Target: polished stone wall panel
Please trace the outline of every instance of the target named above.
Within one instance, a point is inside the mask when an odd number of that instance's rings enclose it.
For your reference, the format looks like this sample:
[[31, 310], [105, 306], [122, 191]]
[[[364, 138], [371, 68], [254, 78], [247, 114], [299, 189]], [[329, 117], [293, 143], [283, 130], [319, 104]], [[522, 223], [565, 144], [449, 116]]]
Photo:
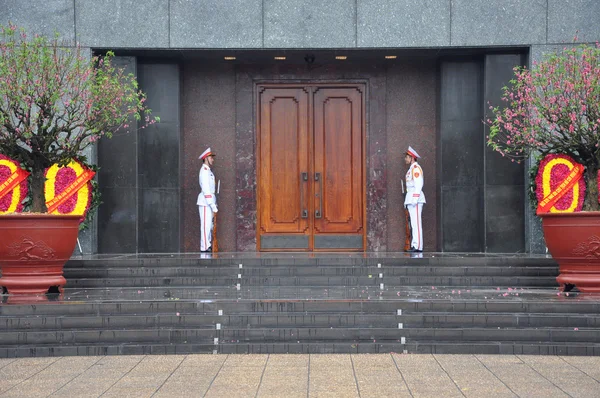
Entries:
[[263, 47], [263, 19], [262, 0], [205, 0], [201, 1], [187, 0], [170, 0], [170, 46], [174, 48], [259, 48]]
[[388, 251], [388, 223], [386, 218], [387, 214], [388, 202], [387, 177], [388, 179], [386, 150], [387, 136], [386, 126], [387, 122], [386, 96], [387, 78], [383, 68], [372, 68], [365, 68], [365, 76], [369, 76], [367, 90], [365, 94], [366, 110], [365, 115], [367, 119], [366, 144], [367, 161], [366, 166], [367, 180], [366, 201], [365, 205], [367, 210], [367, 251]]
[[[99, 179], [101, 189], [102, 201], [98, 214], [98, 253], [136, 253], [138, 247], [137, 243], [138, 199], [138, 192], [136, 187], [120, 187], [110, 188], [102, 185]], [[100, 162], [103, 157], [99, 157]]]
[[179, 84], [179, 64], [147, 64], [139, 63], [138, 68], [138, 79], [141, 88], [147, 95], [147, 105], [152, 111], [152, 117], [160, 117], [160, 122], [150, 125], [139, 131], [139, 165], [138, 172], [139, 184], [142, 189], [149, 188], [179, 188], [180, 118], [179, 99], [180, 95]]
[[440, 223], [444, 229], [442, 245], [443, 252], [482, 252], [484, 248], [484, 233], [481, 210], [483, 205], [482, 200], [482, 186], [456, 186], [442, 185], [441, 189], [442, 209]]
[[443, 169], [441, 174], [442, 184], [456, 186], [477, 186], [482, 185], [484, 181], [483, 166], [483, 151], [484, 147], [483, 136], [483, 126], [480, 119], [466, 119], [459, 121], [441, 121], [440, 130], [440, 134], [442, 141], [442, 153]]
[[505, 45], [522, 45], [546, 43], [547, 22], [546, 18], [547, 8], [547, 0], [507, 0], [491, 1], [469, 0], [453, 0], [451, 12], [451, 46], [482, 46]]
[[98, 148], [98, 164], [100, 168], [96, 177], [100, 188], [101, 202], [97, 212], [98, 222], [98, 253], [112, 253], [135, 252], [137, 248], [137, 140], [135, 131], [130, 133], [121, 135], [117, 134], [111, 139], [104, 138], [99, 141]]
[[75, 40], [75, 21], [74, 4], [73, 0], [56, 0], [34, 1], [6, 0], [0, 0], [0, 25], [6, 26], [10, 22], [25, 30], [28, 35], [37, 34], [52, 37], [57, 32], [60, 38], [72, 41]]
[[236, 150], [235, 159], [236, 175], [235, 230], [237, 235], [236, 246], [236, 251], [257, 251], [257, 201], [256, 192], [257, 186], [256, 159], [255, 154], [256, 144], [255, 121], [255, 106], [254, 81], [253, 76], [259, 73], [256, 66], [241, 66], [236, 69], [235, 105], [236, 119]]
[[429, 47], [450, 45], [450, 2], [441, 0], [424, 0], [416, 2], [409, 0], [362, 0], [357, 2], [357, 47]]
[[233, 64], [224, 64], [216, 66], [199, 61], [189, 60], [182, 64], [182, 93], [181, 97], [182, 109], [182, 164], [181, 175], [182, 197], [182, 251], [191, 252], [199, 252], [199, 218], [196, 200], [200, 191], [198, 177], [199, 170], [202, 164], [198, 157], [209, 146], [217, 155], [213, 171], [217, 180], [221, 180], [221, 189], [218, 199], [217, 232], [220, 251], [236, 251], [235, 209], [236, 163], [235, 150], [236, 146], [235, 133], [236, 129], [235, 92], [235, 73]]
[[449, 122], [479, 119], [481, 115], [480, 78], [482, 72], [480, 64], [480, 60], [442, 60], [443, 66], [441, 69], [441, 78], [443, 82], [443, 89], [447, 90], [449, 95], [440, 97], [441, 104], [440, 120]]
[[139, 190], [139, 204], [138, 253], [174, 253], [179, 251], [180, 245], [179, 227], [180, 221], [179, 213], [180, 207], [180, 192], [178, 187], [173, 188], [144, 188]]
[[[97, 179], [100, 189], [102, 203], [98, 210], [98, 253], [135, 253], [137, 249], [138, 203], [137, 174], [138, 139], [137, 124], [134, 118], [130, 118], [130, 128], [116, 132], [111, 139], [103, 138], [98, 142], [98, 164], [100, 168], [97, 174]], [[114, 62], [115, 66], [122, 68], [128, 73], [137, 74], [137, 63], [135, 57], [115, 57]]]
[[139, 149], [138, 182], [141, 189], [152, 188], [177, 188], [179, 185], [179, 130], [180, 126], [178, 121], [174, 121], [170, 122], [161, 120], [160, 123], [147, 127], [139, 133]]
[[98, 163], [101, 167], [97, 177], [101, 187], [116, 188], [135, 187], [137, 183], [137, 132], [131, 131], [128, 133], [116, 133], [111, 139], [103, 138], [99, 141], [98, 150]]
[[410, 144], [423, 158], [418, 161], [424, 172], [425, 180], [424, 191], [427, 202], [423, 209], [424, 251], [438, 251], [437, 235], [438, 223], [436, 210], [437, 206], [437, 167], [436, 150], [437, 128], [436, 122], [437, 108], [436, 92], [437, 82], [436, 60], [425, 60], [418, 62], [394, 62], [387, 67], [387, 93], [386, 97], [387, 109], [387, 195], [388, 199], [387, 214], [388, 241], [387, 251], [402, 251], [404, 247], [405, 232], [404, 197], [402, 186], [408, 167], [403, 159]]
[[484, 148], [482, 116], [483, 103], [482, 97], [483, 73], [480, 60], [457, 61], [443, 61], [440, 66], [440, 126], [438, 151], [440, 170], [440, 187], [441, 193], [439, 210], [441, 227], [441, 250], [446, 251], [484, 251], [484, 219], [482, 202], [484, 173], [483, 152]]
[[264, 0], [264, 48], [347, 48], [356, 46], [356, 32], [355, 25], [356, 17], [355, 0], [330, 0], [325, 4], [320, 0]]
[[489, 253], [522, 253], [525, 249], [525, 224], [524, 189], [522, 185], [486, 185], [484, 198], [485, 202], [485, 215], [486, 219], [485, 228], [485, 251]]
[[141, 88], [147, 95], [146, 105], [152, 110], [153, 116], [160, 117], [160, 122], [150, 125], [139, 131], [138, 140], [138, 187], [139, 191], [138, 252], [178, 252], [180, 247], [180, 177], [179, 167], [180, 161], [180, 110], [179, 106], [180, 90], [179, 84], [180, 80], [179, 64], [138, 63], [138, 80]]
[[133, 48], [169, 48], [169, 0], [144, 0], [143, 2], [135, 0], [76, 0], [75, 5], [75, 16], [77, 40], [89, 47], [114, 48], [122, 47]]
[[577, 43], [590, 42], [592, 43], [600, 41], [600, 3], [596, 0], [548, 0], [548, 32], [547, 43], [571, 43], [577, 36]]
[[[500, 252], [505, 253], [525, 251], [524, 215], [527, 198], [524, 182], [525, 178], [525, 171], [523, 163], [514, 162], [507, 158], [502, 156], [486, 144], [484, 151], [485, 163], [485, 200], [486, 252]], [[486, 55], [484, 63], [485, 70], [484, 95], [484, 103], [493, 106], [500, 106], [504, 103], [500, 100], [503, 92], [502, 87], [510, 85], [510, 80], [514, 77], [513, 67], [525, 64], [525, 56], [520, 54], [499, 54], [497, 55]], [[489, 129], [485, 124], [483, 133], [487, 136]]]

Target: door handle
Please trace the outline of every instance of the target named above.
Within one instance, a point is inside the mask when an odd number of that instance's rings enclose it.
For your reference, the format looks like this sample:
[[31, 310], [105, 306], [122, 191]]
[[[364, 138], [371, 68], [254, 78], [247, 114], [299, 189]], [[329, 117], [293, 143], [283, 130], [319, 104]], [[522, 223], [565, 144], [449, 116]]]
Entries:
[[308, 173], [306, 172], [301, 172], [300, 196], [300, 198], [301, 218], [305, 218], [304, 219], [308, 218], [308, 211], [304, 203], [304, 192], [305, 186], [308, 181]]
[[323, 185], [321, 175], [322, 174], [318, 172], [316, 173], [315, 174], [315, 182], [318, 182], [319, 186], [319, 191], [314, 195], [319, 198], [319, 202], [318, 207], [315, 211], [315, 218], [322, 218], [322, 189]]

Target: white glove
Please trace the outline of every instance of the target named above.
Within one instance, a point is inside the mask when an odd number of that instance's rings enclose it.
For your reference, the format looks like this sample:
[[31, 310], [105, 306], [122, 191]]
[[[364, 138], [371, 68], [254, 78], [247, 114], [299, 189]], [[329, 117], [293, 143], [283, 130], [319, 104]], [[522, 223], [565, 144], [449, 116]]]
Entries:
[[215, 213], [219, 212], [218, 211], [218, 209], [216, 205], [215, 204], [211, 204], [210, 206], [212, 211]]

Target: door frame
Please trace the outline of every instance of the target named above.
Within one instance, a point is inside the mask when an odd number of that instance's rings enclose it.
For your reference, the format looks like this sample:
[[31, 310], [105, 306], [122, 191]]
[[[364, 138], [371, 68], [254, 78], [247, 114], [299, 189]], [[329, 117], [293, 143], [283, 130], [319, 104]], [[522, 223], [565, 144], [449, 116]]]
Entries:
[[[255, 156], [256, 162], [255, 167], [257, 180], [255, 188], [256, 196], [256, 245], [257, 251], [274, 252], [343, 252], [347, 251], [360, 252], [365, 252], [367, 247], [367, 161], [367, 112], [368, 80], [346, 80], [348, 81], [332, 80], [258, 80], [253, 83], [255, 143]], [[363, 157], [360, 159], [362, 190], [362, 249], [314, 249], [314, 232], [309, 235], [308, 249], [261, 249], [260, 213], [260, 194], [259, 183], [261, 179], [260, 170], [261, 154], [260, 141], [260, 92], [262, 88], [333, 88], [356, 87], [360, 86], [362, 93], [362, 124], [361, 128], [362, 134], [361, 141]], [[314, 159], [314, 105], [311, 91], [309, 98], [308, 121], [311, 134], [308, 139], [309, 143], [309, 159]], [[314, 221], [311, 216], [309, 220], [309, 230], [314, 230]], [[309, 173], [313, 173], [311, 161]], [[313, 213], [311, 208], [309, 212]]]

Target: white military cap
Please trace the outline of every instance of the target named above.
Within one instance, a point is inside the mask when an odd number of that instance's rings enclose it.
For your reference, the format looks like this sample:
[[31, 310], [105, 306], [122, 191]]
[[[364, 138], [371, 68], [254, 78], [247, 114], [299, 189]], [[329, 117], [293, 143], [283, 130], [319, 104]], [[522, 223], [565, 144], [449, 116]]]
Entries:
[[209, 147], [200, 155], [199, 159], [203, 159], [202, 160], [209, 156], [216, 156], [216, 154], [212, 152], [210, 147]]
[[420, 158], [420, 155], [410, 146], [409, 145], [407, 152], [407, 154], [413, 157], [414, 158]]

